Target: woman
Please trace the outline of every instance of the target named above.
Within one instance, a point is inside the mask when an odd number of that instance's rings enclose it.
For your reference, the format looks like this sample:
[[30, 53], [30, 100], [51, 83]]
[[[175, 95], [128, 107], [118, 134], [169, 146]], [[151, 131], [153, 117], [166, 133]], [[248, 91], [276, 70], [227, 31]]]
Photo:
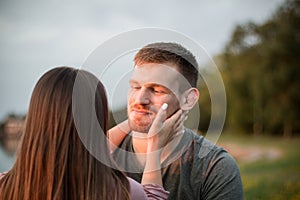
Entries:
[[[99, 124], [105, 136], [107, 131], [108, 117], [107, 99], [104, 87], [98, 79], [88, 72], [67, 67], [58, 67], [49, 71], [42, 76], [36, 85], [32, 94], [24, 131], [15, 163], [11, 170], [1, 177], [0, 184], [0, 200], [15, 199], [33, 200], [48, 199], [142, 199], [147, 199], [142, 186], [130, 179], [117, 169], [110, 157], [106, 140], [94, 140], [90, 143], [87, 139], [93, 139], [94, 133]], [[162, 190], [160, 173], [145, 173], [145, 189], [151, 181], [158, 182], [150, 192], [157, 193], [160, 198], [167, 198], [167, 192]], [[159, 132], [168, 133], [173, 124], [177, 123], [182, 113], [178, 112], [177, 116], [164, 122], [168, 126]], [[165, 111], [161, 109], [160, 114], [157, 120], [164, 120]], [[158, 159], [150, 159], [148, 165], [156, 164]], [[73, 92], [75, 81], [79, 86], [76, 90], [81, 94]], [[101, 152], [101, 162], [93, 152]], [[90, 105], [92, 103], [95, 115], [91, 114]], [[151, 147], [158, 148], [157, 144]], [[81, 104], [85, 102], [87, 106]]]

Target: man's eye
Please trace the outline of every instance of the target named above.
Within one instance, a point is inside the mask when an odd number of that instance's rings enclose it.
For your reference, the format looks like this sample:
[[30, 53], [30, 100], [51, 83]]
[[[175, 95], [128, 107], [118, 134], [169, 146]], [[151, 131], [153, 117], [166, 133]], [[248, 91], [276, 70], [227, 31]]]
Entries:
[[132, 85], [131, 84], [131, 89], [134, 89], [135, 90], [140, 88], [140, 86]]
[[162, 90], [157, 89], [153, 89], [153, 92], [157, 94], [164, 94], [166, 93]]

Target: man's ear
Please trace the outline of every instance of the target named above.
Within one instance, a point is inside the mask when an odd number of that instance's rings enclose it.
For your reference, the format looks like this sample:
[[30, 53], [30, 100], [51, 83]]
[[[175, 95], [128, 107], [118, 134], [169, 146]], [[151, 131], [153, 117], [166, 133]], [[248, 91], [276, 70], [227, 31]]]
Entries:
[[181, 105], [181, 109], [185, 111], [187, 111], [191, 110], [198, 101], [200, 94], [197, 88], [191, 88], [187, 90], [182, 94]]

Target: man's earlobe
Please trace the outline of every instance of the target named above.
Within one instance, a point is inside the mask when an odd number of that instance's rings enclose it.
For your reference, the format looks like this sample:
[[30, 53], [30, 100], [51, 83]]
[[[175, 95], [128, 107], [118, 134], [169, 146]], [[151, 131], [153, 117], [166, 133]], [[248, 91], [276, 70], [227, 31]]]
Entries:
[[200, 94], [197, 88], [191, 88], [187, 90], [186, 90], [183, 95], [183, 100], [181, 105], [181, 109], [185, 111], [188, 111], [192, 109], [198, 101]]

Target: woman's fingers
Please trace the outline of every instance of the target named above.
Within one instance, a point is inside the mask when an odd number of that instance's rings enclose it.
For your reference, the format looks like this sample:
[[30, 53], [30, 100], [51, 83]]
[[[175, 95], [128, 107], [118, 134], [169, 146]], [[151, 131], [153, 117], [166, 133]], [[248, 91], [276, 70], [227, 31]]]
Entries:
[[182, 111], [181, 114], [180, 119], [179, 117], [173, 127], [173, 134], [171, 138], [171, 140], [172, 140], [178, 136], [182, 135], [184, 132], [184, 123], [187, 119], [188, 111]]
[[180, 122], [181, 114], [182, 116], [182, 111], [180, 108], [178, 111], [165, 121], [167, 122], [165, 123], [172, 124], [174, 126], [179, 120]]
[[157, 113], [157, 114], [154, 120], [148, 133], [148, 140], [151, 148], [149, 149], [158, 149], [164, 146], [176, 137], [182, 134], [183, 134], [184, 128], [184, 121], [186, 120], [187, 116], [187, 112], [183, 111], [180, 109], [167, 119], [167, 115], [166, 110], [168, 105], [167, 104], [163, 104], [161, 108]]
[[148, 136], [151, 136], [158, 133], [161, 129], [163, 126], [163, 122], [165, 121], [166, 117], [166, 110], [168, 106], [168, 104], [164, 103], [159, 110], [152, 124], [148, 133]]

